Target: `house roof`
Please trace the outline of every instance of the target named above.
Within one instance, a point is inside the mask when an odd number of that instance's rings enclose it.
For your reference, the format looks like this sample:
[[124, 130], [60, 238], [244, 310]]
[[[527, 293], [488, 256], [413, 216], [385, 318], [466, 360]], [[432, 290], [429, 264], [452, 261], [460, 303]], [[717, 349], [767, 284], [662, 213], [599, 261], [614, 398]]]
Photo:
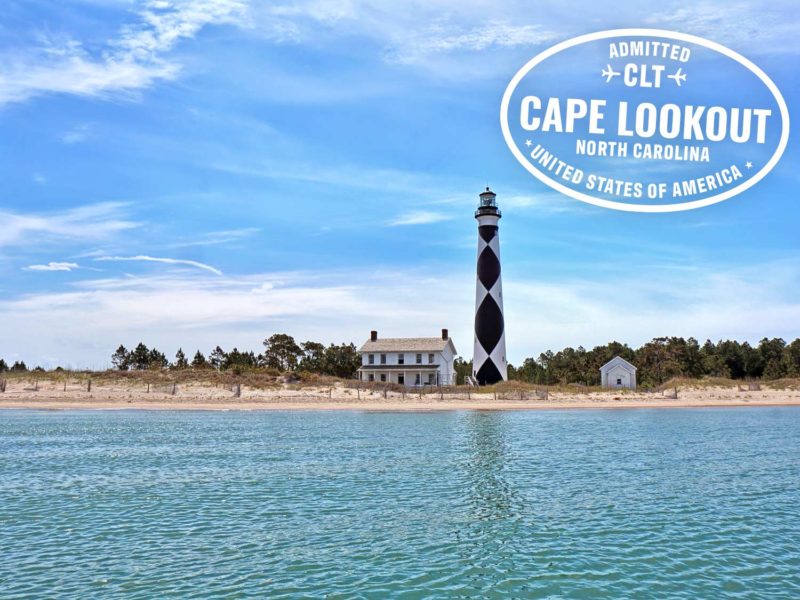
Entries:
[[601, 372], [609, 369], [616, 366], [621, 366], [627, 369], [627, 370], [635, 372], [637, 368], [629, 362], [619, 356], [616, 356], [599, 368]]
[[444, 339], [440, 337], [434, 337], [430, 338], [380, 338], [376, 341], [368, 340], [360, 347], [359, 352], [407, 352], [411, 353], [418, 352], [441, 352], [450, 344], [454, 354], [456, 351], [451, 339]]

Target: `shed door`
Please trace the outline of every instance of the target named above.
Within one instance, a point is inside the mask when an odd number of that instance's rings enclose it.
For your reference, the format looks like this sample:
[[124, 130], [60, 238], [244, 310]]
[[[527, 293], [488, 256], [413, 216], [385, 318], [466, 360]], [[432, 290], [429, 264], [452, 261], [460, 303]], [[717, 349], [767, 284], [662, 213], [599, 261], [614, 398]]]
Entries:
[[624, 369], [618, 368], [613, 370], [610, 374], [609, 381], [611, 387], [618, 388], [626, 388], [630, 387], [629, 375]]

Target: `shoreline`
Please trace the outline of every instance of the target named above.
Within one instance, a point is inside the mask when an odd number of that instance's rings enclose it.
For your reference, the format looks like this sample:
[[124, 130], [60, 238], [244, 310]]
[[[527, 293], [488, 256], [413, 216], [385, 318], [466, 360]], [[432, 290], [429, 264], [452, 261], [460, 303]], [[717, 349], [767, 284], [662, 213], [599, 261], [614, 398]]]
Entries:
[[289, 384], [255, 387], [199, 381], [163, 384], [97, 378], [94, 383], [80, 380], [8, 380], [4, 392], [0, 392], [0, 410], [76, 410], [249, 411], [357, 411], [379, 412], [496, 411], [594, 409], [699, 408], [800, 406], [800, 384], [774, 389], [765, 385], [747, 389], [722, 383], [714, 385], [680, 384], [663, 392], [588, 389], [580, 390], [559, 389], [550, 391], [525, 388], [497, 389], [475, 389], [453, 388], [435, 391], [403, 392], [395, 390], [357, 389], [334, 381], [325, 386]]
[[288, 412], [409, 412], [486, 411], [608, 410], [662, 409], [783, 407], [800, 406], [800, 398], [731, 401], [720, 400], [714, 401], [681, 400], [629, 401], [564, 401], [542, 402], [477, 400], [471, 401], [424, 401], [338, 402], [320, 398], [305, 402], [290, 401], [280, 402], [221, 402], [148, 400], [144, 401], [121, 401], [101, 399], [65, 401], [61, 399], [0, 400], [0, 411], [17, 410], [65, 411], [74, 410], [105, 410], [193, 411]]

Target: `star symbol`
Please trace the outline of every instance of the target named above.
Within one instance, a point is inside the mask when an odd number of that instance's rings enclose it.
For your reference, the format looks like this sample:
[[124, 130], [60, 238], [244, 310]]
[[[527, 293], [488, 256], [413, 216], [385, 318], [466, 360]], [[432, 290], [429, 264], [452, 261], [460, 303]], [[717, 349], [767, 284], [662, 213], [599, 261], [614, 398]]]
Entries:
[[529, 139], [525, 141], [525, 145], [528, 147], [531, 147], [532, 143], [530, 139]]
[[749, 161], [747, 161], [745, 165], [747, 169], [751, 169], [753, 165], [753, 163]]

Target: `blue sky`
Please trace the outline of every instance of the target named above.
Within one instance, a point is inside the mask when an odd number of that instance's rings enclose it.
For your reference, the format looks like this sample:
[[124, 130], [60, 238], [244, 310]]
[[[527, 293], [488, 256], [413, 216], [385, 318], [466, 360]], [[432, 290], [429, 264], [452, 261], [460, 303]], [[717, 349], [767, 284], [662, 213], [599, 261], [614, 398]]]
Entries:
[[176, 0], [9, 1], [0, 20], [0, 357], [48, 366], [105, 367], [115, 346], [143, 341], [173, 355], [176, 349], [209, 351], [214, 345], [259, 350], [261, 340], [276, 331], [325, 342], [363, 341], [371, 328], [387, 336], [433, 335], [448, 326], [462, 355], [471, 356], [476, 234], [472, 210], [484, 185], [492, 185], [504, 214], [501, 224], [508, 354], [512, 364], [545, 350], [617, 340], [637, 345], [657, 335], [749, 339], [800, 336], [799, 155], [792, 141], [777, 168], [746, 194], [705, 209], [660, 216], [603, 210], [559, 195], [527, 174], [505, 146], [498, 122], [500, 99], [509, 80], [526, 61], [551, 44], [583, 33], [619, 27], [657, 27], [700, 35], [729, 46], [762, 67], [783, 92], [793, 118], [797, 114], [800, 11], [791, 3], [657, 2], [463, 2]]

